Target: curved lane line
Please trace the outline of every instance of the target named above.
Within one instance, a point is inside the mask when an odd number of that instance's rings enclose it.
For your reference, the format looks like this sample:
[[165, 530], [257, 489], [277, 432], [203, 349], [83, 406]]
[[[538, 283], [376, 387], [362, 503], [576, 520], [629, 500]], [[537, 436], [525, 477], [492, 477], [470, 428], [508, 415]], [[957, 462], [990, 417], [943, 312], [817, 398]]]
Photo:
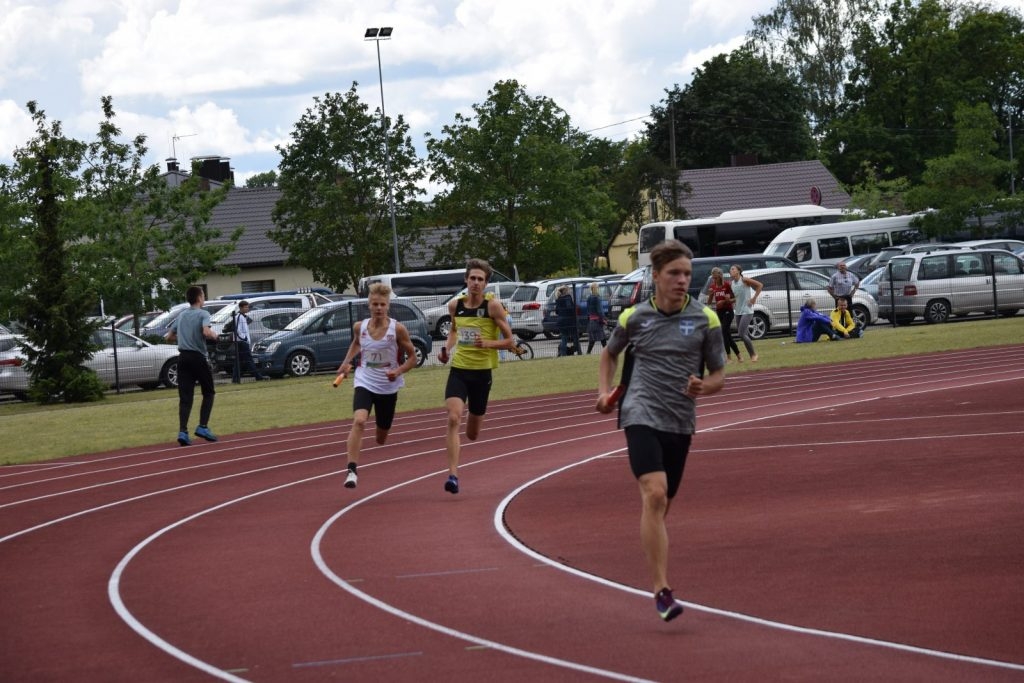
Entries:
[[[982, 658], [841, 633], [788, 624], [740, 613], [684, 601], [679, 601], [688, 608], [784, 631], [914, 653], [932, 657], [1019, 671], [1024, 671], [1024, 664]], [[622, 448], [588, 457], [578, 462], [561, 467], [525, 483], [514, 490], [499, 503], [493, 518], [493, 524], [498, 533], [512, 546], [529, 557], [548, 566], [591, 581], [629, 593], [650, 598], [649, 591], [617, 582], [565, 565], [537, 552], [520, 542], [504, 524], [504, 512], [513, 499], [524, 490], [547, 478], [581, 465], [626, 451]], [[730, 427], [772, 418], [761, 417], [712, 428], [717, 431]], [[820, 406], [786, 413], [788, 415], [826, 409]], [[862, 399], [848, 403], [861, 403]], [[983, 385], [992, 382], [979, 382]]]

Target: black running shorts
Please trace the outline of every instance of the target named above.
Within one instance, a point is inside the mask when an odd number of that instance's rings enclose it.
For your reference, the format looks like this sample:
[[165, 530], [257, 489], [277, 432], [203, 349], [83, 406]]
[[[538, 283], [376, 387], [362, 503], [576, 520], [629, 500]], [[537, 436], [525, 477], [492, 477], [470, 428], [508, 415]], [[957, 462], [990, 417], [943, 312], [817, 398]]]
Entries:
[[663, 432], [643, 425], [635, 425], [624, 428], [626, 438], [631, 470], [636, 478], [649, 473], [662, 471], [666, 473], [668, 498], [672, 500], [680, 486], [686, 461], [692, 438], [691, 434], [678, 434]]
[[468, 405], [469, 414], [481, 416], [486, 413], [490, 389], [492, 382], [492, 373], [491, 369], [473, 370], [453, 367], [450, 371], [445, 392], [445, 399], [452, 398], [458, 398]]
[[386, 394], [377, 394], [363, 387], [355, 387], [353, 397], [353, 412], [360, 410], [374, 411], [377, 428], [387, 430], [391, 429], [395, 413], [398, 393]]

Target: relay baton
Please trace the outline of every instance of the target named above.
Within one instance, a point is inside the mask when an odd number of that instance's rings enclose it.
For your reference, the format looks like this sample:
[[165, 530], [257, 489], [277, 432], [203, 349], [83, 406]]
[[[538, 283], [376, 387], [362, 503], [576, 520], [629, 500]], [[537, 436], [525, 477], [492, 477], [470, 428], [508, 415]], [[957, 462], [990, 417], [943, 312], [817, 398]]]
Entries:
[[625, 392], [626, 388], [623, 384], [618, 384], [612, 391], [609, 395], [606, 401], [607, 405], [610, 407], [614, 406], [620, 399]]
[[347, 376], [347, 373], [343, 373], [338, 375], [332, 383], [333, 388], [337, 388]]

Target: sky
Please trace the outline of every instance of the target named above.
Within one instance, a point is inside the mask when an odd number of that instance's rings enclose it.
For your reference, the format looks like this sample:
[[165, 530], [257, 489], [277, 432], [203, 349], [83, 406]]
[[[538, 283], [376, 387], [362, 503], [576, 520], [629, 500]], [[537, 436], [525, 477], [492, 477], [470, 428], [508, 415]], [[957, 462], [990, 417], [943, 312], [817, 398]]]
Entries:
[[[144, 133], [150, 146], [146, 163], [164, 166], [166, 157], [228, 156], [238, 185], [256, 173], [275, 169], [295, 123], [326, 92], [345, 92], [357, 81], [359, 97], [374, 110], [382, 104], [377, 49], [379, 45], [385, 110], [390, 117], [402, 114], [421, 156], [425, 156], [424, 133], [438, 134], [459, 113], [469, 116], [498, 80], [516, 79], [532, 97], [547, 96], [569, 114], [578, 129], [615, 140], [631, 139], [644, 129], [644, 119], [674, 85], [684, 86], [704, 61], [740, 46], [754, 16], [770, 12], [776, 0], [357, 0], [246, 0], [222, 3], [187, 0], [0, 0], [0, 163], [10, 163], [13, 151], [32, 138], [35, 130], [24, 104], [33, 100], [72, 137], [93, 141], [101, 118], [100, 97], [110, 95], [125, 139]], [[393, 26], [392, 39], [378, 43], [363, 40], [366, 27]], [[1024, 11], [1024, 0], [998, 0], [995, 4]]]

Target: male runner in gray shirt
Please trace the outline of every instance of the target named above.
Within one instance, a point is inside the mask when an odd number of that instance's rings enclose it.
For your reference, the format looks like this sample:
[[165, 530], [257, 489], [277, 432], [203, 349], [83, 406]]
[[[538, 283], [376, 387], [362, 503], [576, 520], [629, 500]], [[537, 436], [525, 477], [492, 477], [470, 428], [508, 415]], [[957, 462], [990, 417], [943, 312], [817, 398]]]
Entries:
[[207, 360], [208, 355], [205, 339], [216, 341], [217, 336], [210, 326], [210, 314], [202, 308], [206, 297], [200, 286], [189, 286], [185, 297], [190, 305], [171, 326], [165, 338], [170, 342], [177, 341], [179, 350], [178, 371], [179, 417], [179, 432], [177, 440], [182, 447], [192, 444], [187, 430], [194, 397], [195, 383], [199, 383], [202, 393], [199, 422], [194, 434], [208, 441], [218, 441], [208, 426], [215, 397], [214, 382], [211, 369]]
[[668, 544], [665, 517], [680, 484], [692, 436], [696, 429], [696, 397], [717, 393], [724, 385], [725, 350], [717, 314], [687, 295], [692, 275], [692, 251], [678, 240], [667, 240], [650, 252], [656, 296], [623, 312], [600, 358], [598, 411], [606, 413], [613, 409], [610, 395], [619, 355], [629, 347], [633, 365], [625, 394], [620, 398], [620, 424], [625, 430], [630, 466], [639, 484], [642, 501], [641, 542], [654, 583], [656, 609], [666, 622], [682, 614], [683, 606], [675, 601], [667, 580]]

